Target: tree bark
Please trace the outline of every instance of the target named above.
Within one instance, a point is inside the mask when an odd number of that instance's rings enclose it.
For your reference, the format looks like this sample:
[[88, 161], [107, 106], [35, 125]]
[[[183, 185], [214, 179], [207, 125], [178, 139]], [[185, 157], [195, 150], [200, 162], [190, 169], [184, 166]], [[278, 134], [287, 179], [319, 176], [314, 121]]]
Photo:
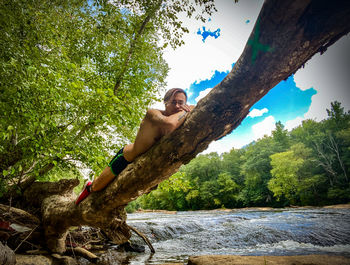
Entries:
[[15, 254], [8, 246], [4, 245], [0, 242], [0, 264], [15, 265], [16, 263], [16, 259]]
[[187, 163], [199, 153], [206, 149], [211, 142], [225, 136], [238, 126], [247, 115], [251, 106], [264, 96], [269, 90], [298, 70], [302, 66], [317, 52], [324, 52], [327, 47], [349, 32], [350, 26], [348, 19], [350, 15], [349, 1], [299, 0], [269, 0], [264, 3], [258, 19], [242, 54], [232, 70], [221, 83], [214, 87], [210, 93], [200, 101], [194, 110], [190, 113], [182, 126], [168, 136], [164, 137], [146, 153], [139, 157], [131, 164], [104, 190], [100, 192], [95, 192], [79, 205], [75, 206], [72, 198], [58, 195], [50, 196], [43, 200], [42, 207], [42, 218], [45, 229], [48, 246], [53, 252], [61, 252], [65, 250], [64, 241], [67, 229], [74, 225], [88, 225], [101, 228], [108, 231], [109, 235], [118, 243], [126, 242], [130, 236], [130, 231], [126, 224], [126, 216], [124, 207], [127, 203], [148, 192], [156, 185], [176, 172], [181, 165]]

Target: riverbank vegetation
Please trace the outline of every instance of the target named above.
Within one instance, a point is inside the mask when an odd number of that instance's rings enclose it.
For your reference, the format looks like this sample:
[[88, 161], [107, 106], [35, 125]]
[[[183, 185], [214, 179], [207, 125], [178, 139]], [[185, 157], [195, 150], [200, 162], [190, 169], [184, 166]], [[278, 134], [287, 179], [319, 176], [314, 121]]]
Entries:
[[276, 122], [276, 127], [271, 136], [266, 136], [240, 149], [234, 149], [227, 153], [220, 155], [213, 153], [198, 156], [188, 164], [181, 167], [178, 172], [159, 185], [157, 189], [129, 204], [127, 208], [130, 212], [139, 208], [145, 209], [190, 210], [262, 206], [280, 207], [294, 205], [313, 205], [317, 206], [341, 203], [347, 203], [350, 199], [349, 175], [350, 161], [350, 112], [345, 112], [339, 102], [333, 102], [327, 111], [328, 118], [320, 122], [312, 120], [306, 120], [298, 127], [288, 132], [280, 122]]

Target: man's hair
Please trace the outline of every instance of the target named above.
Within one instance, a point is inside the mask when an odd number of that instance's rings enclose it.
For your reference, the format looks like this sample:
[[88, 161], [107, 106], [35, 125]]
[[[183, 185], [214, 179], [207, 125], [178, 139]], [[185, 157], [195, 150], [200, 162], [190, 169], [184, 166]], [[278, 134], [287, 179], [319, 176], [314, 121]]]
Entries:
[[179, 88], [173, 88], [169, 90], [168, 90], [165, 95], [164, 98], [164, 102], [165, 102], [169, 101], [171, 97], [177, 93], [183, 93], [185, 95], [186, 99], [187, 102], [187, 95], [185, 91], [183, 89]]

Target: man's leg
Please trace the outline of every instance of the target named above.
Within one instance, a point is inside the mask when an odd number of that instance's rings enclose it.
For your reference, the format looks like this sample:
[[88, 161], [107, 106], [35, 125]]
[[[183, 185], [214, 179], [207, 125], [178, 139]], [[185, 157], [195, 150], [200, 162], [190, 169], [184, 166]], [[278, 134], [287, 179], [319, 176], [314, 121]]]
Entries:
[[91, 191], [99, 191], [101, 190], [109, 184], [115, 177], [110, 167], [108, 166], [107, 166], [100, 175], [100, 176], [95, 179], [92, 184], [92, 187]]
[[[162, 136], [159, 132], [163, 130], [159, 125], [155, 124], [149, 120], [143, 119], [134, 143], [128, 145], [124, 148], [119, 151], [109, 164], [104, 170], [99, 177], [94, 180], [92, 184], [88, 184], [76, 201], [76, 204], [78, 204], [83, 200], [93, 191], [97, 191], [101, 190], [107, 186], [126, 166], [138, 156], [146, 151]], [[123, 155], [125, 150], [125, 156]]]
[[123, 171], [130, 162], [129, 162], [124, 158], [123, 151], [123, 147], [113, 158], [109, 164], [103, 171], [98, 178], [96, 178], [91, 184], [91, 182], [86, 185], [81, 193], [78, 197], [75, 203], [78, 204], [88, 196], [91, 192], [95, 191], [99, 191], [106, 187], [111, 181]]

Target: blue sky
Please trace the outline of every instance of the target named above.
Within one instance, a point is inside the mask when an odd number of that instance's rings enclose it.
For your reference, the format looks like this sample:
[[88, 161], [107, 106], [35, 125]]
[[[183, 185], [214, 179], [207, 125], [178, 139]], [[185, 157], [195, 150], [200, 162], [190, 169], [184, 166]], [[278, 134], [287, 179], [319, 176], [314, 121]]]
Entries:
[[[350, 56], [348, 51], [350, 47], [350, 37], [346, 36], [335, 44], [322, 56], [316, 55], [301, 69], [296, 74], [281, 82], [250, 109], [250, 113], [238, 128], [229, 135], [218, 141], [212, 143], [204, 153], [215, 152], [227, 152], [232, 148], [239, 148], [266, 135], [270, 135], [277, 121], [281, 121], [289, 130], [301, 124], [302, 120], [307, 119], [322, 120], [327, 116], [326, 109], [330, 107], [330, 103], [336, 100], [340, 101], [347, 111], [350, 107], [350, 88], [349, 90], [350, 76], [347, 71], [350, 67]], [[175, 50], [166, 51], [165, 57], [171, 69], [168, 76], [166, 89], [173, 87], [182, 87], [188, 92], [190, 104], [195, 104], [226, 76], [240, 56], [253, 28], [262, 5], [264, 1], [239, 1], [236, 5], [233, 1], [218, 0], [214, 1], [219, 12], [214, 13], [206, 23], [183, 17], [183, 21], [191, 33], [184, 37], [185, 45]]]
[[209, 37], [214, 37], [215, 39], [219, 37], [220, 35], [220, 28], [216, 29], [215, 31], [211, 31], [211, 30], [205, 28], [207, 27], [203, 26], [202, 29], [198, 29], [197, 34], [202, 36], [202, 41], [205, 42], [206, 38]]
[[[258, 137], [262, 137], [265, 133], [269, 135], [269, 130], [277, 121], [281, 121], [284, 124], [299, 117], [304, 115], [308, 110], [311, 104], [313, 95], [317, 94], [317, 92], [313, 87], [306, 90], [302, 90], [295, 85], [294, 76], [290, 76], [287, 80], [281, 82], [268, 92], [262, 99], [252, 106], [250, 114], [244, 120], [238, 128], [234, 130], [232, 134], [227, 138], [238, 141], [242, 138], [242, 145], [249, 143], [243, 139], [255, 140]], [[190, 96], [188, 100], [189, 104], [196, 105], [200, 98], [201, 92], [208, 91], [213, 87], [222, 81], [229, 71], [223, 72], [215, 71], [213, 75], [210, 79], [192, 83], [187, 90]], [[262, 128], [256, 127], [252, 127], [257, 124], [261, 124]], [[264, 129], [264, 121], [266, 126]]]

